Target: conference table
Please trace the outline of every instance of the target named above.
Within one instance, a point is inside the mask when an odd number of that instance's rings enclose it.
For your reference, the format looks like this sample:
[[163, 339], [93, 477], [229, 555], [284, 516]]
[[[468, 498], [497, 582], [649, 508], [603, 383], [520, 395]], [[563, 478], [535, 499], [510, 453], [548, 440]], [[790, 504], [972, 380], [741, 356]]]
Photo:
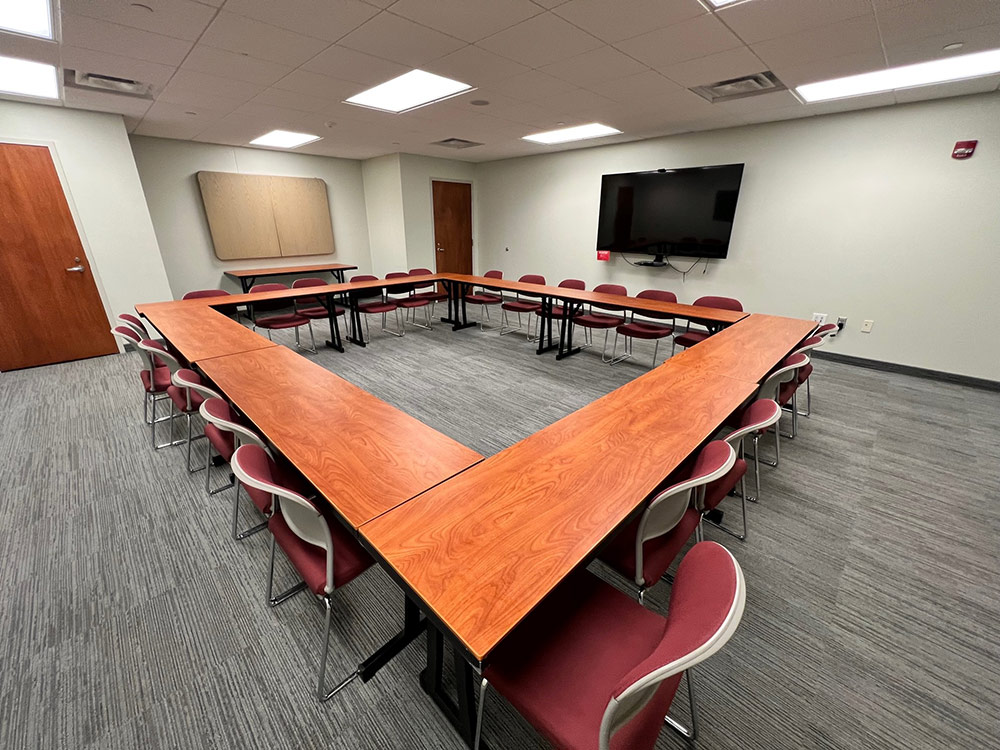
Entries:
[[[183, 356], [198, 367], [271, 444], [313, 487], [329, 512], [354, 533], [405, 593], [404, 629], [361, 666], [366, 681], [430, 624], [422, 686], [470, 745], [474, 726], [473, 669], [482, 669], [499, 643], [569, 574], [591, 562], [616, 532], [632, 521], [648, 502], [758, 389], [760, 383], [814, 328], [812, 321], [726, 311], [527, 284], [532, 295], [577, 304], [592, 302], [666, 313], [713, 325], [713, 335], [610, 393], [487, 459], [287, 348], [275, 345], [212, 308], [269, 299], [346, 295], [353, 301], [371, 291], [414, 284], [404, 278], [136, 306]], [[434, 274], [419, 279], [451, 284], [449, 317], [456, 327], [463, 325], [459, 297], [481, 277]], [[455, 652], [457, 692], [453, 700], [443, 688], [442, 663], [445, 638]], [[521, 283], [484, 279], [490, 288], [519, 292]]]
[[300, 276], [328, 272], [332, 274], [339, 283], [343, 283], [345, 279], [344, 272], [348, 270], [356, 270], [358, 266], [354, 265], [332, 263], [325, 264], [251, 269], [233, 270], [225, 271], [224, 275], [238, 281], [241, 285], [243, 293], [247, 293], [258, 278], [292, 275]]

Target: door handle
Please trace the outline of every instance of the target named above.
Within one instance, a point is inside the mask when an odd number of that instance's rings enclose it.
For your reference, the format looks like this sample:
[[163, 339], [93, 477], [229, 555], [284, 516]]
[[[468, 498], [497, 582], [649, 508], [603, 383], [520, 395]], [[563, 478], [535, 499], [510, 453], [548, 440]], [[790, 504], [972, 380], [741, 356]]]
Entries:
[[77, 266], [70, 267], [65, 270], [68, 272], [77, 272], [82, 273], [85, 271], [85, 267], [82, 265], [75, 265]]
[[437, 252], [445, 252], [444, 248], [438, 247], [436, 248]]

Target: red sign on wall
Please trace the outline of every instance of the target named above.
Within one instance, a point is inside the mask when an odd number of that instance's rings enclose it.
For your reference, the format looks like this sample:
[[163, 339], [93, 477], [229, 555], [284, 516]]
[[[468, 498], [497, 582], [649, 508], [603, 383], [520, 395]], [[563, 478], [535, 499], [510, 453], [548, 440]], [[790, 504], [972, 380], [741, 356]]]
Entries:
[[970, 158], [974, 154], [978, 141], [976, 140], [970, 140], [966, 141], [960, 141], [956, 143], [952, 153], [952, 158], [961, 160]]
[[600, 261], [610, 261], [610, 251], [606, 250], [597, 250], [597, 259]]

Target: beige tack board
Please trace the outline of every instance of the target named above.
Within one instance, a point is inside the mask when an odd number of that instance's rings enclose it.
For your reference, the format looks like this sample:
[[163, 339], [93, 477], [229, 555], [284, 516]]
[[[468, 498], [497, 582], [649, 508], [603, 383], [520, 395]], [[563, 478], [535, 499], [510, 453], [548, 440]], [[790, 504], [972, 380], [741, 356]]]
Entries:
[[200, 171], [197, 175], [216, 254], [220, 260], [330, 254], [335, 250], [326, 184], [322, 179]]

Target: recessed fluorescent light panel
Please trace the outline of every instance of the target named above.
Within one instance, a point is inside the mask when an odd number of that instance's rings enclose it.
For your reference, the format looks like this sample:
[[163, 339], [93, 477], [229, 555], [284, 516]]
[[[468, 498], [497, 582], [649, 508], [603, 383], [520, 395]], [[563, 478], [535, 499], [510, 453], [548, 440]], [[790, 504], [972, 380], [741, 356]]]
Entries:
[[59, 99], [59, 93], [56, 68], [52, 65], [16, 58], [0, 56], [0, 94], [10, 94], [20, 96], [54, 99]]
[[0, 29], [22, 34], [48, 39], [53, 39], [53, 28], [51, 8], [49, 0], [0, 0]]
[[314, 141], [321, 140], [320, 136], [310, 134], [281, 130], [274, 130], [253, 140], [249, 143], [252, 145], [291, 149]]
[[346, 103], [392, 113], [402, 113], [474, 90], [471, 85], [416, 69], [344, 100]]
[[543, 144], [556, 144], [619, 134], [623, 131], [598, 123], [590, 123], [583, 125], [571, 127], [524, 136], [522, 139]]
[[1000, 73], [1000, 49], [903, 66], [809, 84], [796, 87], [796, 92], [808, 103], [866, 95], [972, 78]]
[[739, 2], [745, 2], [749, 0], [707, 0], [708, 3], [713, 7], [717, 8], [733, 4]]

